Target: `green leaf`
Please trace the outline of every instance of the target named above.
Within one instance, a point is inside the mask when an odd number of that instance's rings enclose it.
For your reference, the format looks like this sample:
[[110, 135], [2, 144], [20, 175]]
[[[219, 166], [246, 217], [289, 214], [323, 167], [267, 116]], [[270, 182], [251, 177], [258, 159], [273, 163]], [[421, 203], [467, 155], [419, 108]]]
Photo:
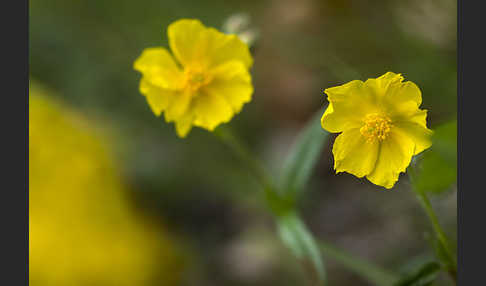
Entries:
[[311, 175], [314, 168], [320, 157], [320, 154], [329, 135], [327, 131], [322, 128], [320, 120], [322, 116], [323, 112], [319, 110], [312, 118], [298, 136], [297, 140], [283, 164], [280, 180], [280, 188], [285, 196], [294, 196], [299, 192], [303, 190]]
[[319, 248], [312, 235], [299, 217], [295, 212], [290, 212], [280, 217], [279, 216], [277, 222], [279, 235], [284, 244], [291, 250], [294, 255], [304, 263], [309, 263], [312, 267], [312, 273], [322, 285], [325, 283], [326, 275], [324, 265]]
[[394, 281], [398, 281], [396, 275], [370, 262], [353, 255], [329, 243], [320, 240], [319, 245], [321, 250], [326, 258], [332, 259], [346, 267], [349, 270], [360, 276], [364, 279], [371, 283], [371, 285], [382, 286], [390, 286]]
[[432, 285], [436, 278], [441, 268], [439, 263], [432, 261], [433, 262], [428, 262], [422, 265], [417, 269], [404, 275], [400, 280], [393, 284], [393, 286], [427, 286]]
[[424, 192], [439, 193], [449, 189], [457, 180], [457, 121], [453, 120], [442, 125], [435, 129], [432, 146], [429, 151], [424, 152], [421, 165], [415, 183], [415, 187]]

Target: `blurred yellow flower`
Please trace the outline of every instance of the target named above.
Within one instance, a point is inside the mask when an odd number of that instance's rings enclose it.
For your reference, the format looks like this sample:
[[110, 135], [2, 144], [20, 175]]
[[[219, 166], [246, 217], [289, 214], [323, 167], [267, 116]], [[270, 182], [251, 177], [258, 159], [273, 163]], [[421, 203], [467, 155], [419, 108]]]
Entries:
[[329, 132], [336, 133], [342, 132], [336, 139], [333, 146], [334, 166], [336, 173], [343, 172], [348, 172], [360, 178], [365, 176], [371, 182], [389, 189], [393, 187], [398, 179], [400, 173], [405, 171], [413, 156], [430, 147], [432, 131], [426, 127], [427, 110], [418, 109], [422, 102], [421, 90], [414, 83], [409, 81], [403, 82], [403, 77], [399, 74], [389, 72], [375, 79], [369, 79], [365, 81], [355, 80], [340, 86], [329, 88], [324, 91], [328, 97], [329, 105], [322, 117], [321, 122], [322, 127]]
[[84, 285], [115, 285], [119, 286], [146, 285], [179, 285], [182, 277], [183, 261], [178, 247], [163, 226], [152, 221], [138, 210], [131, 203], [127, 188], [120, 178], [116, 163], [110, 155], [106, 139], [95, 132], [95, 126], [59, 102], [53, 100], [45, 90], [31, 84], [29, 98], [29, 285], [39, 286]]
[[227, 122], [237, 113], [241, 110], [243, 105], [251, 100], [253, 89], [249, 68], [254, 64], [248, 46], [235, 35], [226, 35], [213, 28], [205, 27], [199, 20], [181, 19], [170, 24], [168, 28], [169, 45], [173, 54], [173, 57], [166, 48], [158, 47], [145, 49], [134, 63], [134, 69], [139, 71], [143, 74], [139, 87], [140, 91], [146, 98], [153, 112], [158, 116], [163, 112], [167, 122], [175, 122], [177, 134], [182, 138], [186, 136], [194, 125], [212, 131], [220, 124]]

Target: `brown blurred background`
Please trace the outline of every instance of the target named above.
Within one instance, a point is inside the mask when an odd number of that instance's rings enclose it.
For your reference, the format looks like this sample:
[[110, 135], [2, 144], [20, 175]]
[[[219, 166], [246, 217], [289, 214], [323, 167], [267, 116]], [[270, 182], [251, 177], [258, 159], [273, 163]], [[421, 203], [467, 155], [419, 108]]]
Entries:
[[[40, 207], [31, 210], [31, 242], [43, 238], [50, 243], [31, 244], [31, 285], [123, 285], [121, 281], [134, 285], [301, 285], [303, 271], [277, 238], [273, 221], [266, 209], [257, 185], [229, 151], [209, 132], [195, 128], [185, 140], [177, 138], [173, 126], [154, 116], [138, 90], [139, 74], [132, 69], [133, 62], [147, 46], [167, 46], [166, 27], [178, 18], [198, 18], [206, 25], [220, 28], [231, 15], [244, 12], [251, 16], [251, 26], [258, 31], [259, 37], [252, 49], [255, 61], [252, 71], [255, 92], [252, 100], [229, 124], [276, 173], [299, 131], [315, 111], [322, 110], [326, 100], [322, 89], [352, 80], [379, 76], [388, 71], [401, 73], [420, 87], [423, 94], [422, 108], [428, 109], [431, 128], [456, 117], [457, 84], [456, 47], [456, 1], [447, 0], [403, 1], [302, 0], [258, 1], [166, 1], [90, 0], [86, 1], [36, 0], [30, 2], [30, 73], [36, 87], [31, 87], [30, 112], [30, 130], [41, 137], [30, 136], [30, 150], [53, 150], [55, 155], [30, 157], [31, 205]], [[409, 188], [405, 174], [394, 189], [387, 191], [348, 174], [334, 175], [330, 150], [333, 136], [322, 154], [309, 186], [300, 204], [304, 219], [318, 239], [324, 239], [352, 253], [398, 273], [432, 256], [427, 239], [428, 223]], [[433, 197], [433, 203], [448, 234], [456, 237], [456, 191], [452, 190]], [[76, 253], [79, 244], [69, 241], [64, 251], [51, 239], [72, 228], [74, 223], [80, 230], [79, 236], [92, 239], [93, 255], [87, 258]], [[101, 175], [96, 180], [73, 176], [80, 164], [66, 159], [72, 152], [98, 166], [106, 161], [114, 177]], [[371, 285], [334, 262], [324, 257], [330, 285]], [[73, 137], [74, 131], [93, 135], [85, 141], [60, 142], [47, 134], [59, 134], [58, 138]], [[55, 129], [50, 120], [39, 119], [58, 112], [70, 127]], [[137, 238], [121, 240], [120, 244], [127, 254], [105, 251], [108, 245], [125, 237], [131, 232]], [[104, 226], [94, 227], [93, 223], [109, 216], [123, 221], [129, 216], [130, 224], [116, 224], [107, 220]], [[121, 266], [108, 264], [141, 252], [139, 264], [129, 260]], [[73, 210], [53, 210], [61, 204], [71, 204], [91, 216], [81, 216]], [[84, 186], [63, 185], [56, 180], [67, 173], [74, 177], [70, 180]], [[33, 230], [51, 222], [57, 226], [42, 234], [32, 235]], [[90, 211], [106, 191], [107, 185], [113, 186], [96, 211]], [[103, 144], [97, 152], [83, 149], [87, 144]], [[87, 197], [80, 199], [74, 195], [78, 189], [86, 190]], [[83, 274], [67, 275], [66, 271], [95, 274], [90, 278]], [[43, 100], [55, 102], [53, 108], [46, 108]], [[91, 267], [80, 267], [97, 261], [107, 261]], [[56, 222], [63, 216], [71, 217], [69, 222]], [[50, 190], [46, 196], [34, 196], [45, 189]], [[45, 182], [49, 176], [54, 178], [48, 188]], [[449, 285], [444, 276], [438, 285]], [[44, 253], [63, 252], [55, 257]], [[58, 266], [67, 263], [75, 266], [62, 268]], [[123, 206], [109, 206], [121, 200]]]

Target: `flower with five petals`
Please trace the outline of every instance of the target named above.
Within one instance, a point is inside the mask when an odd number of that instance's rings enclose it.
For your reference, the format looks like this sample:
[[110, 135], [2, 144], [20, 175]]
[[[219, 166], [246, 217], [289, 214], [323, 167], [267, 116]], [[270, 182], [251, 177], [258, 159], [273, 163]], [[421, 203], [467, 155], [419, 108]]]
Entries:
[[253, 87], [249, 70], [253, 62], [248, 46], [235, 35], [224, 34], [215, 29], [204, 26], [199, 20], [181, 19], [170, 24], [168, 28], [169, 45], [173, 55], [166, 49], [161, 47], [145, 49], [134, 63], [134, 68], [142, 74], [139, 88], [154, 113], [159, 117], [163, 112], [166, 122], [175, 122], [176, 132], [182, 138], [186, 136], [194, 125], [212, 131], [220, 124], [230, 121], [233, 116], [241, 110], [244, 104], [250, 101], [253, 91]]
[[426, 125], [427, 110], [418, 109], [422, 102], [421, 90], [414, 83], [409, 81], [403, 82], [403, 77], [399, 74], [389, 72], [375, 79], [369, 79], [364, 82], [359, 80], [354, 80], [340, 86], [329, 88], [325, 90], [329, 104], [321, 120], [321, 124], [324, 129], [333, 133], [340, 133], [333, 144], [334, 168], [337, 172], [348, 172], [360, 178], [365, 176], [370, 182], [391, 189], [397, 181], [400, 173], [405, 171], [411, 161], [412, 156], [416, 155], [431, 146], [431, 140], [432, 130], [428, 129]]

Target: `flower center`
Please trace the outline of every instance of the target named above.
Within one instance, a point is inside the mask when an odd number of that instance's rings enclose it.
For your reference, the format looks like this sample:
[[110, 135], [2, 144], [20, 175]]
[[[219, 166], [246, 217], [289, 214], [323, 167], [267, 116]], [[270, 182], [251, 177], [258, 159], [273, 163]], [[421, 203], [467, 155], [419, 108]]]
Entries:
[[202, 87], [210, 83], [212, 79], [212, 76], [200, 68], [191, 68], [189, 67], [184, 69], [183, 88], [184, 89], [189, 90], [193, 92], [195, 92], [201, 88]]
[[385, 140], [388, 136], [392, 127], [393, 127], [392, 122], [386, 115], [382, 115], [377, 113], [373, 113], [367, 115], [364, 120], [364, 124], [361, 128], [360, 131], [363, 136], [366, 137], [368, 142], [381, 141]]

